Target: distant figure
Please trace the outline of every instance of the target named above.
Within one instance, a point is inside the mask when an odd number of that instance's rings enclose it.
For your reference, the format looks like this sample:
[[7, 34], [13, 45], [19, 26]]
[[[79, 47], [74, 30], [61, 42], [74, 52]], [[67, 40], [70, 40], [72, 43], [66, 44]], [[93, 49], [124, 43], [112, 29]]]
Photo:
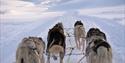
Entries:
[[24, 38], [20, 44], [19, 45], [16, 52], [16, 63], [44, 63], [44, 58], [43, 53], [45, 48], [45, 44], [43, 40], [41, 39], [43, 38], [37, 37], [30, 37], [28, 38]]
[[95, 28], [91, 28], [87, 33], [87, 38], [86, 36], [87, 41], [85, 41], [89, 44], [87, 44], [86, 53], [86, 57], [87, 63], [112, 63], [112, 49], [110, 45], [107, 41], [106, 38], [105, 33], [101, 32], [99, 29]]
[[46, 52], [47, 52], [48, 56], [47, 60], [48, 58], [47, 63], [50, 63], [50, 57], [51, 55], [54, 59], [55, 61], [57, 58], [56, 54], [57, 56], [59, 54], [60, 59], [60, 63], [63, 63], [63, 59], [65, 54], [65, 46], [66, 48], [65, 42], [65, 38], [64, 31], [62, 23], [57, 23], [53, 28], [49, 30], [47, 40], [48, 41], [47, 48]]
[[85, 29], [83, 23], [80, 21], [76, 21], [74, 25], [74, 33], [76, 45], [79, 50], [83, 49], [81, 50], [84, 51], [85, 43]]

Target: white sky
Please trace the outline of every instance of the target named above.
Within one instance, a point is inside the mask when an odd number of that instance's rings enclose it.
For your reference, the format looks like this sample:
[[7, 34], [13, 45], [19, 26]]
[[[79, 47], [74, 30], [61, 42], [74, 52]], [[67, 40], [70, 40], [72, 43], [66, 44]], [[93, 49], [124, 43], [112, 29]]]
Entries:
[[[13, 21], [13, 19], [18, 21], [20, 19], [27, 21], [31, 21], [39, 19], [54, 18], [52, 17], [62, 16], [65, 12], [66, 14], [69, 8], [71, 12], [71, 9], [73, 12], [74, 8], [75, 8], [75, 9], [76, 10], [82, 10], [78, 12], [82, 13], [80, 12], [83, 11], [83, 10], [87, 12], [84, 13], [82, 12], [83, 14], [88, 13], [93, 13], [93, 11], [88, 10], [84, 10], [84, 7], [86, 5], [86, 7], [91, 6], [95, 5], [96, 2], [99, 5], [100, 1], [98, 0], [0, 0], [0, 17], [1, 17], [0, 19], [4, 19], [1, 21], [9, 21], [7, 20], [12, 19]], [[115, 3], [119, 5], [119, 2], [122, 4], [121, 2], [125, 0], [118, 0], [120, 1], [114, 0], [114, 3], [110, 3], [113, 5]], [[109, 0], [102, 0], [102, 2], [106, 2]], [[78, 5], [78, 9], [74, 7]], [[92, 4], [90, 5], [89, 3], [92, 3], [93, 1], [93, 5]], [[103, 5], [106, 7], [109, 7], [105, 5]], [[88, 4], [84, 4], [85, 3], [87, 2]], [[78, 4], [79, 4], [82, 6], [79, 6]], [[76, 5], [75, 6], [74, 6], [75, 3]], [[97, 8], [99, 9], [101, 7]], [[54, 9], [56, 10], [51, 10]], [[116, 3], [117, 1], [118, 3]], [[60, 9], [61, 7], [61, 11]], [[83, 4], [82, 3], [83, 1]], [[107, 4], [108, 6], [108, 3]]]

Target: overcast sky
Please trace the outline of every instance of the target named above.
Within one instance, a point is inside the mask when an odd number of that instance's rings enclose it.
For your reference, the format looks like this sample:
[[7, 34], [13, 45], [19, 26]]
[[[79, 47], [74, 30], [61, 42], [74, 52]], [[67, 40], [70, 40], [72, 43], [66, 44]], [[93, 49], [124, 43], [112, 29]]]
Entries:
[[109, 7], [114, 6], [125, 5], [125, 0], [0, 0], [0, 17], [1, 17], [0, 19], [10, 19], [8, 20], [15, 19], [21, 19], [28, 20], [28, 19], [32, 20], [42, 18], [46, 18], [50, 17], [49, 18], [63, 15], [65, 12], [74, 10], [90, 8], [94, 8]]

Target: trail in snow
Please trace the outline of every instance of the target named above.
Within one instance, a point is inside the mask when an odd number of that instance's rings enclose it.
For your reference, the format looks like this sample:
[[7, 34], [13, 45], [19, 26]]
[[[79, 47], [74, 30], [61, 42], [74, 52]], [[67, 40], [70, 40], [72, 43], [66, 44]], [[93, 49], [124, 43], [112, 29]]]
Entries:
[[[76, 20], [82, 20], [85, 26], [86, 32], [92, 27], [97, 27], [103, 31], [104, 32], [105, 32], [109, 42], [111, 44], [113, 51], [113, 63], [124, 63], [125, 61], [125, 50], [124, 52], [125, 46], [125, 42], [124, 44], [125, 38], [125, 30], [123, 25], [121, 25], [115, 21], [112, 21], [109, 19], [90, 16], [86, 16], [72, 15], [67, 15], [67, 14], [60, 17], [57, 17], [50, 20], [44, 21], [40, 20], [36, 22], [32, 22], [26, 23], [25, 22], [21, 23], [5, 23], [1, 23], [1, 29], [0, 46], [0, 51], [1, 49], [0, 55], [0, 59], [1, 63], [11, 63], [15, 62], [15, 57], [16, 49], [19, 43], [21, 42], [22, 38], [30, 36], [38, 36], [42, 37], [45, 42], [47, 43], [46, 39], [48, 30], [54, 26], [57, 22], [62, 22], [64, 26], [64, 28], [69, 28], [73, 28], [73, 26]], [[67, 63], [77, 63], [78, 61], [82, 56], [83, 55], [76, 55], [78, 56], [72, 55], [70, 56], [65, 56], [64, 58], [64, 62]], [[67, 47], [73, 47], [75, 46], [74, 37], [67, 37], [66, 44]], [[75, 49], [72, 53], [78, 53], [81, 51], [79, 51]], [[51, 60], [52, 62], [57, 63], [59, 62]], [[72, 29], [68, 32], [74, 32], [73, 31]], [[68, 49], [66, 54], [70, 52]], [[85, 62], [85, 59], [81, 60], [84, 62]], [[69, 39], [71, 41], [71, 45], [69, 41]], [[65, 30], [65, 32], [67, 32], [69, 31]], [[46, 59], [46, 56], [45, 57]]]

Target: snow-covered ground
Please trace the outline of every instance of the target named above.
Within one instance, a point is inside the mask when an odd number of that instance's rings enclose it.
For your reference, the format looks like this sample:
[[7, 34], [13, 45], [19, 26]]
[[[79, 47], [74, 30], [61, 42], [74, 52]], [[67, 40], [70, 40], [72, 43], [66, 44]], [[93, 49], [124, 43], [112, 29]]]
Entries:
[[[33, 36], [38, 36], [42, 37], [45, 42], [47, 43], [46, 39], [48, 30], [53, 27], [56, 23], [61, 22], [63, 23], [64, 27], [64, 28], [73, 28], [73, 26], [76, 20], [80, 20], [84, 23], [86, 32], [92, 27], [96, 27], [100, 29], [104, 32], [105, 32], [109, 42], [112, 48], [113, 54], [113, 63], [125, 63], [125, 6], [120, 6], [116, 7], [111, 7], [103, 8], [85, 9], [81, 9], [70, 12], [65, 12], [63, 15], [49, 18], [46, 17], [46, 19], [40, 19], [32, 21], [28, 21], [19, 20], [20, 22], [12, 21], [6, 21], [6, 18], [5, 21], [1, 19], [0, 26], [0, 63], [14, 63], [15, 61], [16, 49], [18, 45], [24, 37]], [[83, 55], [72, 55], [70, 56], [65, 56], [64, 59], [64, 63], [77, 63], [78, 61]], [[73, 37], [67, 37], [66, 43], [66, 47], [73, 47], [75, 46], [74, 39]], [[70, 30], [65, 29], [65, 33], [66, 32], [68, 32], [70, 33], [74, 31], [72, 29]], [[74, 51], [73, 49], [73, 53], [80, 53], [80, 51], [79, 51], [75, 49]], [[82, 62], [82, 63], [86, 63], [84, 58]], [[51, 60], [52, 62], [57, 63], [59, 62]], [[71, 50], [67, 50], [67, 55], [70, 51]], [[87, 10], [91, 10], [92, 11], [87, 11]], [[46, 54], [45, 57], [46, 59]], [[24, 21], [22, 22], [20, 21]]]

